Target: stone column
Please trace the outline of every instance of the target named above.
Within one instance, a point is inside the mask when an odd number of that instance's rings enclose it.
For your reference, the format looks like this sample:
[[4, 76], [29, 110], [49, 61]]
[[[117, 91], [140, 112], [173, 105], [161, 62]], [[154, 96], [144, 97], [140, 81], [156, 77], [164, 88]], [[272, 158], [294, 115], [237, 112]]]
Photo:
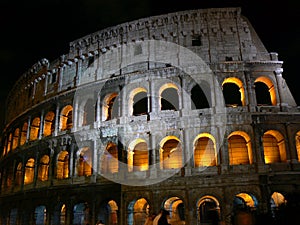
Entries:
[[41, 114], [40, 121], [40, 125], [39, 130], [38, 139], [41, 139], [43, 137], [44, 129], [44, 113], [45, 115], [44, 109], [42, 109]]
[[58, 101], [57, 103], [55, 117], [55, 123], [54, 136], [57, 136], [58, 134], [58, 132], [60, 128], [60, 105]]
[[30, 137], [30, 132], [31, 128], [30, 130], [31, 126], [31, 116], [28, 116], [28, 124], [26, 138], [26, 143], [29, 141]]

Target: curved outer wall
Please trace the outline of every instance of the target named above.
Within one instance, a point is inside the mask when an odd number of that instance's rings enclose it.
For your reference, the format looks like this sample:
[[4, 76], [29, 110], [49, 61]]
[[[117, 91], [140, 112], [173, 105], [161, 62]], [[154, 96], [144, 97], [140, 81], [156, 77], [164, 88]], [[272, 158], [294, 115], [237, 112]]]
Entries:
[[[18, 80], [7, 98], [5, 121], [6, 126], [2, 134], [0, 167], [1, 183], [0, 208], [1, 224], [95, 224], [97, 219], [102, 218], [109, 224], [142, 224], [148, 212], [158, 212], [162, 206], [168, 207], [173, 214], [173, 224], [197, 224], [204, 223], [200, 210], [205, 200], [215, 202], [219, 219], [227, 225], [237, 218], [230, 215], [236, 215], [236, 196], [241, 197], [246, 203], [246, 196], [252, 196], [251, 215], [271, 215], [273, 209], [270, 203], [274, 192], [283, 194], [289, 203], [289, 197], [299, 192], [300, 113], [282, 75], [282, 61], [278, 60], [277, 54], [268, 52], [247, 19], [242, 16], [239, 8], [219, 8], [184, 11], [146, 18], [122, 24], [93, 33], [70, 43], [70, 51], [53, 62], [43, 59], [36, 63]], [[209, 106], [192, 106], [194, 98], [188, 98], [183, 92], [192, 97], [195, 82], [183, 71], [172, 63], [147, 61], [123, 67], [114, 63], [127, 64], [107, 57], [112, 52], [118, 52], [122, 55], [131, 54], [120, 50], [127, 46], [135, 46], [136, 54], [145, 50], [143, 43], [156, 40], [170, 42], [190, 50], [201, 58], [206, 67], [213, 75], [211, 81], [201, 81], [200, 87], [206, 95]], [[215, 150], [213, 163], [207, 165], [201, 158], [203, 153], [195, 147], [202, 137], [211, 138]], [[181, 151], [175, 164], [163, 163], [167, 140], [179, 143]], [[171, 174], [168, 179], [145, 186], [129, 186], [115, 180], [157, 180], [163, 171]], [[161, 100], [163, 91], [169, 89], [178, 94], [176, 108], [163, 108]], [[221, 94], [228, 83], [237, 86], [241, 101], [233, 104]], [[134, 96], [138, 94], [145, 94], [145, 110], [141, 113], [134, 113]], [[270, 96], [270, 102], [260, 102], [257, 85], [262, 82]], [[82, 100], [77, 90], [89, 90], [91, 100], [92, 116], [86, 117], [89, 112], [86, 99]], [[109, 103], [116, 95], [118, 102], [117, 115], [109, 117]], [[218, 117], [213, 117], [223, 102], [222, 117], [226, 122], [224, 130], [218, 123]], [[106, 158], [107, 152], [127, 166], [123, 172], [120, 163], [114, 164]], [[279, 155], [272, 156], [266, 143], [274, 143]], [[233, 147], [238, 143], [248, 150], [241, 156], [242, 147]], [[138, 144], [147, 152], [146, 156], [139, 152]], [[112, 142], [118, 153], [109, 152]], [[156, 54], [165, 54], [164, 50], [160, 48]], [[41, 205], [44, 213], [38, 214]], [[111, 74], [108, 68], [115, 68]], [[69, 168], [61, 167], [62, 162]], [[153, 164], [155, 169], [149, 170]]]

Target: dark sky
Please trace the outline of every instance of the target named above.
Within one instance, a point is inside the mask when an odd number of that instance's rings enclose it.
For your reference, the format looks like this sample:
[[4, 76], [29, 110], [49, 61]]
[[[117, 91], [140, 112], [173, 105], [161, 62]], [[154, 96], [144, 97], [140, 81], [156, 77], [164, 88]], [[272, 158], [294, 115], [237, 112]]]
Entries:
[[5, 111], [4, 100], [16, 80], [34, 64], [43, 57], [51, 61], [68, 52], [69, 42], [106, 27], [140, 18], [182, 10], [215, 7], [241, 7], [243, 15], [248, 18], [269, 52], [278, 52], [280, 60], [284, 61], [284, 71], [283, 75], [299, 106], [300, 104], [300, 90], [297, 80], [298, 71], [296, 67], [300, 50], [300, 4], [292, 0], [281, 1], [280, 4], [273, 0], [149, 0], [28, 0], [0, 0], [0, 27], [1, 31], [0, 52], [0, 112]]

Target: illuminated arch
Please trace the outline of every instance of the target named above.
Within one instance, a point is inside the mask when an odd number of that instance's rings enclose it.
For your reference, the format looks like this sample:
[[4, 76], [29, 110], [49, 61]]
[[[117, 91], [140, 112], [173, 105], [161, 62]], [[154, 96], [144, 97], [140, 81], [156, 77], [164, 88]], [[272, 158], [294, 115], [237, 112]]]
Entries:
[[160, 168], [163, 169], [174, 169], [181, 168], [183, 164], [182, 159], [182, 150], [181, 141], [175, 136], [166, 136], [160, 143]]
[[269, 130], [264, 133], [263, 138], [263, 139], [264, 159], [266, 164], [273, 163], [282, 162], [286, 162], [287, 158], [286, 157], [286, 152], [285, 141], [283, 135], [279, 132], [275, 130]]
[[105, 121], [110, 120], [118, 116], [118, 101], [116, 101], [118, 96], [118, 93], [114, 92], [114, 93], [109, 94], [105, 96], [103, 100], [102, 115], [102, 121]]
[[128, 104], [129, 110], [129, 115], [138, 115], [147, 113], [148, 109], [148, 104], [147, 91], [145, 88], [139, 87], [131, 91], [129, 95], [129, 100]]
[[194, 140], [194, 165], [195, 167], [206, 166], [215, 166], [218, 164], [217, 163], [216, 142], [214, 137], [211, 134], [207, 133], [200, 133]]
[[[238, 97], [237, 95], [236, 97], [234, 92], [234, 96], [228, 96], [228, 94], [225, 88], [225, 85], [228, 84], [233, 84], [237, 86], [240, 93], [240, 97], [239, 99], [241, 103], [242, 106], [244, 106], [246, 105], [245, 98], [245, 92], [242, 81], [238, 78], [234, 77], [229, 77], [224, 80], [222, 84], [224, 99], [225, 97], [225, 102], [227, 106], [238, 106], [240, 103], [238, 102], [236, 102]], [[232, 92], [232, 90], [229, 91]]]
[[71, 129], [73, 125], [73, 107], [70, 105], [65, 106], [61, 111], [60, 118], [60, 130], [62, 130], [62, 131]]
[[228, 145], [229, 161], [230, 165], [251, 164], [253, 163], [253, 157], [251, 143], [249, 135], [246, 132], [242, 131], [233, 131], [228, 137]]
[[178, 94], [179, 89], [178, 86], [172, 83], [166, 83], [160, 87], [159, 92], [160, 101], [159, 102], [161, 111], [162, 110], [179, 110], [179, 92]]
[[220, 214], [221, 216], [220, 209], [220, 205], [218, 200], [214, 196], [208, 195], [206, 195], [202, 197], [201, 198], [197, 203], [197, 219], [199, 224], [218, 224], [216, 223], [220, 221]]
[[54, 122], [55, 117], [55, 113], [51, 111], [50, 111], [45, 115], [44, 124], [44, 135], [45, 137], [48, 136], [52, 135], [53, 131], [54, 133], [55, 125], [55, 120]]
[[[268, 77], [262, 76], [260, 77], [259, 77], [253, 82], [256, 84], [258, 84], [260, 82], [266, 85], [268, 89], [268, 93], [264, 93], [269, 95], [268, 96], [264, 96], [270, 98], [271, 102], [272, 105], [276, 105], [277, 103], [276, 95], [276, 91], [273, 83]], [[260, 97], [258, 93], [256, 92], [259, 90], [255, 89], [256, 93], [256, 95], [257, 103], [259, 104], [261, 100], [260, 99], [261, 95]]]
[[103, 153], [100, 162], [101, 160], [101, 166], [100, 164], [101, 172], [102, 174], [111, 173], [117, 173], [119, 168], [118, 153], [118, 148], [117, 144], [113, 143], [114, 142], [109, 142], [106, 146], [104, 153]]
[[144, 224], [148, 215], [149, 215], [149, 209], [150, 207], [146, 199], [144, 198], [140, 198], [138, 199], [133, 201], [129, 203], [128, 208], [128, 216], [127, 221], [129, 225], [140, 224]]
[[164, 209], [168, 211], [170, 214], [170, 218], [168, 222], [171, 224], [184, 224], [185, 220], [184, 203], [182, 199], [176, 196], [174, 196], [165, 200], [163, 204]]
[[65, 151], [60, 152], [58, 156], [57, 161], [56, 177], [57, 179], [61, 179], [68, 178], [69, 176], [69, 154], [68, 152], [64, 150]]
[[30, 158], [27, 162], [25, 166], [24, 183], [25, 184], [29, 184], [33, 182], [34, 180], [34, 174], [35, 170], [34, 172], [35, 160], [32, 158]]
[[23, 177], [22, 172], [23, 165], [20, 161], [17, 165], [15, 178], [15, 182], [16, 186], [20, 186], [21, 185], [23, 181]]
[[20, 129], [18, 128], [16, 128], [14, 132], [12, 143], [12, 150], [13, 150], [18, 147], [19, 143], [20, 133]]
[[29, 123], [25, 122], [22, 127], [20, 141], [20, 145], [24, 145], [26, 143], [27, 137], [28, 124]]
[[50, 157], [47, 155], [43, 155], [40, 160], [39, 164], [38, 173], [38, 179], [42, 181], [44, 181], [48, 180], [49, 167]]
[[78, 151], [77, 166], [77, 175], [80, 176], [91, 176], [92, 174], [92, 152], [90, 148], [88, 147], [83, 147]]
[[109, 200], [108, 201], [102, 202], [99, 207], [99, 210], [97, 214], [97, 220], [103, 220], [101, 221], [105, 224], [118, 224], [118, 206], [115, 200]]
[[38, 139], [40, 126], [40, 119], [39, 117], [35, 117], [32, 121], [30, 128], [30, 140], [32, 141]]
[[7, 153], [11, 150], [12, 146], [12, 140], [13, 136], [12, 133], [9, 133], [7, 140], [6, 149]]
[[146, 141], [140, 138], [136, 139], [129, 144], [128, 153], [128, 168], [129, 172], [134, 171], [143, 171], [148, 170], [149, 164], [149, 160], [148, 147]]

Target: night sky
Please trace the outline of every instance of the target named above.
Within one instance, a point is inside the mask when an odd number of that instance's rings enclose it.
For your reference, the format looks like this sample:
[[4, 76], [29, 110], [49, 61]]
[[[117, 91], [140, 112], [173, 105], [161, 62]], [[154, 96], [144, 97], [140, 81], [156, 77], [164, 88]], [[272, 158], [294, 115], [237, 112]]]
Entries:
[[68, 52], [69, 42], [107, 27], [145, 17], [183, 10], [216, 7], [241, 7], [243, 13], [250, 21], [265, 46], [269, 52], [277, 52], [280, 60], [284, 61], [283, 66], [284, 70], [283, 75], [298, 105], [300, 105], [300, 90], [297, 76], [299, 72], [296, 67], [300, 52], [300, 4], [296, 1], [289, 0], [278, 3], [272, 0], [150, 0], [37, 0], [0, 0], [0, 27], [1, 31], [0, 52], [0, 106], [1, 118], [4, 110], [4, 100], [16, 80], [40, 59], [45, 58], [51, 61]]

